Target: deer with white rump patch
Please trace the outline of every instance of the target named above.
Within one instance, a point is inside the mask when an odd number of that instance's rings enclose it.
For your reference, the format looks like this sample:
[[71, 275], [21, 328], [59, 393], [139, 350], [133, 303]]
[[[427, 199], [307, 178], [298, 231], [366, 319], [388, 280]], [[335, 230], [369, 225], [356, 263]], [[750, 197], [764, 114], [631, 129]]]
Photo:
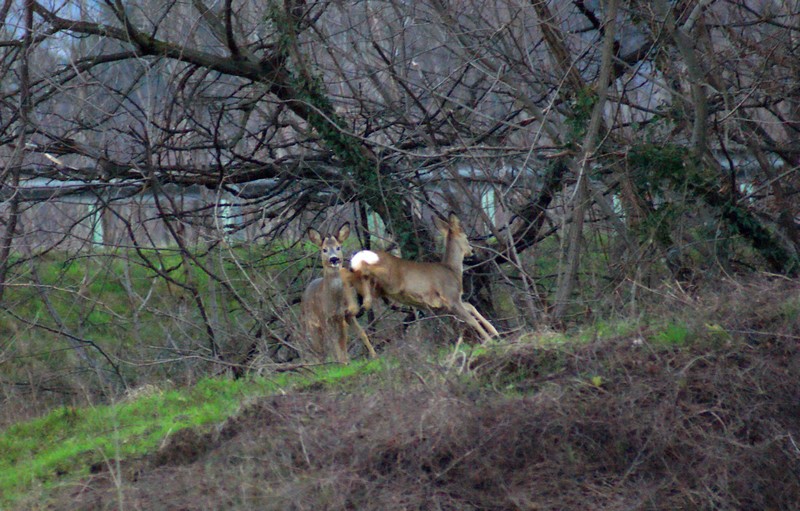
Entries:
[[[441, 262], [418, 262], [402, 259], [383, 251], [361, 251], [355, 254], [351, 260], [351, 269], [358, 283], [359, 291], [364, 297], [363, 306], [368, 309], [372, 301], [370, 290], [395, 302], [413, 307], [447, 311], [466, 323], [476, 331], [485, 341], [499, 335], [497, 330], [469, 303], [462, 300], [463, 288], [463, 261], [465, 256], [473, 255], [472, 248], [458, 218], [454, 213], [450, 213], [447, 222], [433, 216], [434, 223], [445, 239], [445, 252]], [[368, 281], [370, 285], [366, 285], [363, 281]]]
[[355, 329], [372, 358], [377, 355], [368, 337], [354, 316], [358, 310], [351, 272], [342, 268], [342, 244], [350, 235], [350, 223], [344, 223], [334, 235], [323, 236], [315, 229], [309, 227], [307, 234], [310, 240], [318, 247], [323, 266], [323, 276], [312, 281], [304, 291], [301, 305], [302, 323], [315, 351], [323, 356], [328, 352], [327, 346], [330, 332], [335, 331], [338, 335], [334, 345], [335, 355], [338, 362], [347, 363], [349, 359], [347, 350], [348, 336], [348, 322]]

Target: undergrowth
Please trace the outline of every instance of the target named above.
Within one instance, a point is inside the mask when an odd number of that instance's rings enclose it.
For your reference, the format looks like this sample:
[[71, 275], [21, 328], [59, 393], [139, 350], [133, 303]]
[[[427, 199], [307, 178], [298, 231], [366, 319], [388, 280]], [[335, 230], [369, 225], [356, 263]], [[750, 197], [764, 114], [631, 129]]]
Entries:
[[97, 402], [116, 396], [121, 389], [171, 380], [185, 385], [213, 373], [210, 331], [221, 355], [236, 362], [240, 353], [259, 337], [259, 327], [270, 319], [268, 312], [286, 303], [269, 303], [274, 287], [298, 294], [302, 283], [295, 278], [304, 260], [298, 259], [298, 251], [275, 245], [267, 255], [253, 247], [238, 247], [193, 254], [189, 259], [172, 249], [134, 251], [119, 249], [81, 254], [55, 252], [15, 263], [9, 273], [0, 312], [0, 427], [54, 407]]

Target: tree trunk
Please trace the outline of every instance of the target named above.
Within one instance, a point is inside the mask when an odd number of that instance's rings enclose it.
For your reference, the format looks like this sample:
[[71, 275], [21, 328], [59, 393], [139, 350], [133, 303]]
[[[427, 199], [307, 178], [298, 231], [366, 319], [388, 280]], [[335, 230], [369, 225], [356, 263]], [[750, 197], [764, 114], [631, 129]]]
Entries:
[[582, 246], [583, 221], [589, 198], [587, 179], [591, 168], [591, 159], [596, 149], [597, 139], [600, 130], [612, 69], [612, 58], [614, 51], [614, 37], [616, 21], [617, 0], [609, 0], [607, 8], [604, 26], [605, 30], [601, 68], [596, 85], [597, 97], [583, 142], [581, 150], [580, 166], [574, 196], [572, 201], [572, 221], [569, 228], [567, 252], [566, 260], [560, 271], [552, 316], [556, 320], [561, 320], [565, 316], [572, 291], [576, 282]]
[[5, 230], [0, 241], [0, 304], [3, 301], [14, 239], [19, 219], [19, 200], [20, 168], [23, 161], [29, 122], [29, 114], [31, 109], [30, 92], [30, 54], [32, 46], [33, 26], [33, 15], [32, 0], [26, 0], [24, 12], [24, 31], [21, 51], [22, 57], [19, 62], [20, 92], [19, 115], [19, 122], [16, 139], [16, 145], [3, 175], [2, 182], [6, 183], [10, 174], [11, 197], [7, 200], [7, 218], [5, 224]]

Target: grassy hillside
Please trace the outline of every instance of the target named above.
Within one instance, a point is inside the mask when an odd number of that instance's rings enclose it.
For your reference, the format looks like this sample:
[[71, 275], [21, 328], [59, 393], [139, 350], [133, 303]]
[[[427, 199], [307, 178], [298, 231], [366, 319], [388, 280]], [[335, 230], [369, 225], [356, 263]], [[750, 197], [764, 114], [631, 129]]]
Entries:
[[354, 363], [348, 366], [322, 366], [304, 374], [277, 373], [269, 377], [255, 377], [247, 379], [207, 378], [190, 387], [161, 389], [153, 386], [141, 387], [116, 404], [81, 408], [67, 407], [56, 410], [38, 419], [18, 423], [6, 429], [0, 437], [0, 510], [34, 490], [46, 492], [65, 481], [87, 475], [92, 471], [112, 468], [117, 460], [138, 458], [154, 452], [173, 435], [186, 428], [204, 429], [227, 418], [239, 409], [243, 401], [256, 396], [284, 393], [313, 384], [331, 383], [376, 370], [381, 363], [374, 361], [370, 363]]
[[566, 336], [534, 331], [476, 349], [407, 343], [385, 349], [381, 362], [327, 367], [310, 372], [241, 381], [210, 379], [188, 388], [146, 389], [112, 406], [60, 410], [38, 420], [18, 424], [4, 432], [0, 453], [0, 492], [8, 509], [671, 509], [792, 509], [800, 499], [800, 298], [796, 283], [778, 280], [726, 285], [710, 294], [680, 304], [670, 299], [646, 316], [601, 323]]

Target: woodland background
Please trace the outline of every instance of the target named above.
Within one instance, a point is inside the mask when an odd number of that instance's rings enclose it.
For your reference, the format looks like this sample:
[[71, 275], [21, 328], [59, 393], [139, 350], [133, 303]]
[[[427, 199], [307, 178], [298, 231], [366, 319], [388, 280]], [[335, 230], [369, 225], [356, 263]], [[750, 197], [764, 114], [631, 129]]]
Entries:
[[[570, 326], [616, 316], [635, 316], [666, 293], [690, 297], [721, 280], [765, 273], [795, 278], [800, 267], [800, 2], [771, 0], [627, 1], [321, 1], [3, 0], [0, 9], [0, 383], [5, 422], [57, 403], [102, 400], [131, 388], [158, 381], [190, 382], [202, 376], [295, 360], [304, 350], [296, 327], [300, 292], [319, 271], [317, 255], [302, 239], [307, 226], [330, 231], [347, 219], [358, 235], [346, 249], [395, 246], [408, 259], [436, 259], [438, 252], [430, 215], [458, 212], [477, 250], [467, 262], [466, 297], [506, 333]], [[418, 331], [402, 329], [402, 313], [383, 308], [372, 318], [371, 333], [381, 346], [443, 330], [456, 339], [452, 322], [421, 321]]]

